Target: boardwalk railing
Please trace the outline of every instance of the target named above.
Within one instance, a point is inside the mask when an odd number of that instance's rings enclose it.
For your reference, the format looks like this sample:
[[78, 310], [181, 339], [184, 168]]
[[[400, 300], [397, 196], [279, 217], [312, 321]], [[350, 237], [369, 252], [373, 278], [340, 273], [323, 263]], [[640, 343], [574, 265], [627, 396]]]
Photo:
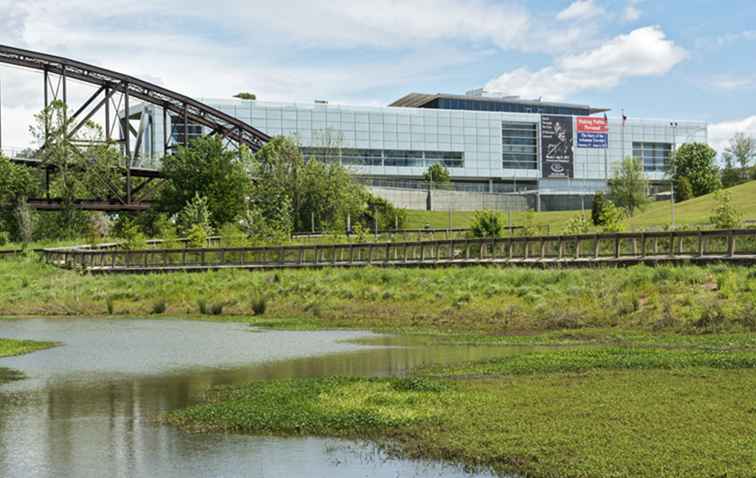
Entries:
[[652, 264], [673, 262], [730, 262], [744, 264], [756, 264], [756, 229], [746, 230], [691, 231], [604, 234], [571, 236], [516, 237], [495, 239], [478, 239], [352, 244], [321, 244], [271, 247], [238, 248], [115, 250], [55, 249], [42, 251], [46, 262], [59, 266], [97, 273], [133, 272], [138, 273], [232, 269], [262, 269], [381, 266], [387, 267], [489, 264], [547, 266], [574, 266]]

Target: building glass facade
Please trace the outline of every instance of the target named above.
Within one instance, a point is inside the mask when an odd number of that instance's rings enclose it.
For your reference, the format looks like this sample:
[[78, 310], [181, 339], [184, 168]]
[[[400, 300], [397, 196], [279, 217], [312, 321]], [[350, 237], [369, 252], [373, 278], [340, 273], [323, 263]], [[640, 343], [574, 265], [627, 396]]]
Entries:
[[[643, 160], [646, 173], [651, 182], [667, 181], [663, 167], [669, 159], [674, 143], [707, 142], [707, 123], [677, 121], [675, 130], [668, 120], [627, 119], [609, 118], [608, 149], [586, 149], [574, 147], [573, 179], [544, 179], [541, 170], [541, 114], [406, 107], [366, 107], [323, 104], [293, 104], [256, 101], [203, 99], [206, 103], [247, 122], [271, 136], [285, 135], [294, 138], [304, 149], [305, 154], [327, 161], [339, 161], [354, 173], [363, 177], [403, 181], [421, 178], [429, 164], [440, 163], [447, 167], [458, 189], [503, 192], [536, 188], [544, 194], [589, 194], [606, 189], [607, 182], [624, 157], [637, 156]], [[141, 105], [152, 118], [150, 135], [162, 138], [162, 112], [157, 106]], [[145, 156], [159, 158], [163, 153], [160, 141], [147, 142], [155, 150], [143, 152]], [[184, 128], [168, 126], [179, 140]], [[190, 127], [191, 135], [199, 133]]]

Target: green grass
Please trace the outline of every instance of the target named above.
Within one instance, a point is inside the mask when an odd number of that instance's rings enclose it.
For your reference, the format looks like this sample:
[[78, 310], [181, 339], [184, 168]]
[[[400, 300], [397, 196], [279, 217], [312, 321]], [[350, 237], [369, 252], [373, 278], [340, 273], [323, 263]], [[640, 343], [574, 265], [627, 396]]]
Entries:
[[[25, 354], [53, 347], [58, 344], [51, 342], [41, 342], [26, 340], [16, 340], [0, 338], [0, 358]], [[20, 379], [24, 377], [22, 373], [12, 370], [0, 367], [0, 384], [8, 381]]]
[[[705, 196], [692, 199], [676, 205], [676, 223], [686, 225], [700, 225], [707, 224], [711, 215], [717, 204], [713, 193]], [[669, 202], [652, 203], [645, 211], [626, 221], [630, 227], [639, 228], [665, 225], [671, 223], [671, 208]], [[744, 220], [756, 221], [756, 180], [727, 189], [732, 195], [733, 204], [744, 216]]]
[[681, 350], [559, 349], [516, 355], [510, 358], [429, 371], [438, 377], [418, 376], [402, 379], [369, 379], [337, 378], [255, 383], [245, 386], [215, 389], [206, 403], [169, 414], [166, 421], [192, 431], [218, 431], [287, 436], [311, 435], [373, 440], [409, 457], [438, 459], [537, 477], [614, 477], [707, 476], [752, 477], [756, 447], [756, 408], [752, 399], [756, 391], [755, 352], [714, 352]]
[[[657, 334], [702, 334], [756, 331], [756, 274], [747, 268], [679, 266], [654, 268], [641, 266], [624, 269], [548, 270], [483, 267], [436, 269], [335, 269], [265, 272], [225, 271], [191, 274], [89, 276], [44, 265], [30, 259], [0, 261], [0, 316], [106, 316], [199, 317], [198, 303], [224, 305], [218, 320], [230, 318], [281, 327], [312, 328], [353, 328], [398, 331], [460, 333], [492, 335], [520, 335], [542, 331], [606, 329], [631, 330]], [[266, 308], [256, 316], [252, 298], [265, 295]], [[153, 316], [157, 302], [162, 313]]]
[[[407, 222], [404, 228], [411, 229], [425, 228], [427, 226], [433, 228], [449, 228], [449, 213], [445, 211], [425, 211], [407, 210]], [[545, 228], [563, 224], [572, 217], [576, 215], [580, 211], [549, 211], [532, 214], [533, 226]], [[474, 212], [468, 211], [460, 211], [452, 213], [452, 228], [470, 228], [474, 219]], [[515, 226], [522, 225], [529, 213], [517, 211], [512, 213], [512, 224]], [[505, 217], [507, 213], [503, 213]]]
[[[676, 225], [698, 226], [708, 224], [710, 216], [717, 204], [713, 194], [711, 194], [680, 203], [676, 205]], [[628, 230], [653, 229], [662, 229], [671, 223], [671, 206], [669, 201], [650, 203], [645, 209], [626, 221]], [[751, 181], [727, 190], [731, 192], [734, 206], [744, 214], [744, 220], [756, 221], [756, 181]], [[406, 228], [421, 228], [427, 225], [434, 228], [446, 228], [449, 224], [449, 213], [444, 211], [407, 211], [408, 217]], [[544, 227], [548, 226], [551, 233], [561, 233], [568, 220], [582, 212], [578, 211], [552, 211], [533, 214], [533, 225]], [[453, 228], [468, 228], [472, 224], [474, 212], [454, 212], [452, 216]], [[513, 225], [523, 225], [527, 212], [514, 212], [512, 216]]]
[[40, 342], [28, 340], [16, 340], [0, 338], [0, 358], [4, 357], [20, 355], [30, 353], [36, 351], [54, 347], [57, 343], [49, 342]]

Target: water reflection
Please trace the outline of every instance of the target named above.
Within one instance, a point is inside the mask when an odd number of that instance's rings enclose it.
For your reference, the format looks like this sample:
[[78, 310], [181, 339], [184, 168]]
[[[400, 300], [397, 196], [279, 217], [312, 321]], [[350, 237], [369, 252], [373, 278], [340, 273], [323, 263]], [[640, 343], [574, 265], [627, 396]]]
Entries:
[[36, 320], [0, 321], [0, 337], [64, 341], [63, 347], [0, 361], [1, 365], [24, 371], [30, 379], [0, 385], [0, 476], [46, 477], [61, 476], [335, 476], [469, 476], [459, 469], [431, 463], [389, 459], [375, 450], [340, 441], [316, 439], [278, 439], [241, 436], [193, 435], [154, 423], [154, 418], [165, 412], [197, 402], [208, 388], [219, 385], [244, 383], [257, 380], [334, 375], [379, 376], [404, 373], [408, 369], [424, 364], [477, 359], [516, 353], [509, 348], [440, 346], [396, 347], [407, 343], [383, 338], [380, 347], [359, 346], [345, 341], [374, 335], [354, 332], [276, 332], [250, 333], [244, 325], [178, 321]]

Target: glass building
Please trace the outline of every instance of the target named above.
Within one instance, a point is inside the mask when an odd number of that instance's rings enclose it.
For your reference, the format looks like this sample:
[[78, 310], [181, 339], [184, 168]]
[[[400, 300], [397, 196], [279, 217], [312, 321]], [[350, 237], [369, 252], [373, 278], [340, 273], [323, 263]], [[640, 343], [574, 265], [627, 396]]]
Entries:
[[[419, 180], [429, 165], [440, 163], [449, 168], [455, 189], [486, 192], [538, 191], [542, 195], [563, 196], [588, 195], [606, 189], [608, 180], [623, 157], [634, 156], [641, 159], [651, 184], [667, 183], [666, 165], [676, 145], [707, 141], [707, 124], [702, 122], [609, 117], [606, 148], [581, 148], [574, 140], [569, 177], [554, 179], [543, 173], [543, 115], [561, 116], [577, 130], [577, 117], [604, 118], [608, 110], [586, 106], [475, 95], [424, 95], [412, 93], [386, 107], [370, 107], [335, 105], [319, 102], [308, 104], [276, 103], [263, 101], [202, 99], [205, 103], [247, 122], [271, 136], [285, 135], [296, 139], [306, 155], [324, 161], [340, 162], [355, 174], [377, 184], [396, 185]], [[157, 107], [142, 104], [143, 111], [151, 116], [149, 136], [162, 139], [162, 111]], [[169, 118], [169, 136], [180, 142], [184, 129], [180, 117]], [[160, 158], [163, 154], [161, 140], [144, 142], [152, 150], [143, 152], [144, 158]], [[189, 125], [189, 131], [193, 137], [203, 132], [201, 126]]]

